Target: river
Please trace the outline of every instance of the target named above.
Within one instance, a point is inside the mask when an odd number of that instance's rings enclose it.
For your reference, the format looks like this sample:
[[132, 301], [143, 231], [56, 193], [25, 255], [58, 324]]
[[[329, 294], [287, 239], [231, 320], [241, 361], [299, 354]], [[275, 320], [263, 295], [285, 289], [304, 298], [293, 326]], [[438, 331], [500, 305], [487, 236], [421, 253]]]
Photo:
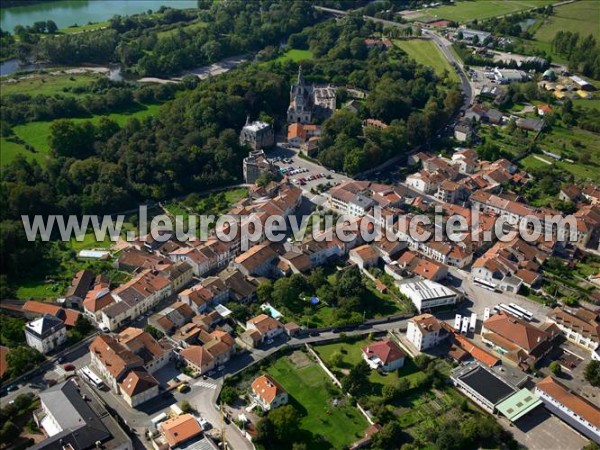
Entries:
[[51, 1], [21, 6], [0, 8], [0, 27], [4, 30], [13, 32], [15, 25], [27, 26], [39, 21], [53, 20], [59, 28], [65, 28], [75, 24], [84, 25], [90, 22], [98, 22], [105, 21], [116, 15], [131, 15], [151, 10], [156, 11], [163, 5], [178, 9], [193, 8], [197, 7], [197, 0], [70, 0], [63, 0], [59, 1]]

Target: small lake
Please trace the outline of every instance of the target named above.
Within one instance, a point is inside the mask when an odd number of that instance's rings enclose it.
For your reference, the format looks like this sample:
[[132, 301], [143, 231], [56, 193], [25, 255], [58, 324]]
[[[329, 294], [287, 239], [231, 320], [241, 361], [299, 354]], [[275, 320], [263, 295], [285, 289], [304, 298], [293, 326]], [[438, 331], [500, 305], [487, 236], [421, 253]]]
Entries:
[[105, 21], [116, 15], [132, 15], [150, 10], [157, 11], [162, 5], [178, 9], [197, 8], [197, 0], [62, 0], [60, 1], [51, 1], [21, 6], [0, 8], [0, 27], [12, 33], [16, 25], [28, 26], [38, 21], [53, 20], [59, 28], [65, 28], [75, 24], [84, 25], [90, 22], [98, 22]]

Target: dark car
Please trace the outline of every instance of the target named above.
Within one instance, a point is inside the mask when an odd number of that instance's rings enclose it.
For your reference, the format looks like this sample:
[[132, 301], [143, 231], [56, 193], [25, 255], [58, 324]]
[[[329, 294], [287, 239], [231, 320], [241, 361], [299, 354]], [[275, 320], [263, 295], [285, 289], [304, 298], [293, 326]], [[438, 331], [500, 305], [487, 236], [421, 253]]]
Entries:
[[315, 337], [313, 336], [319, 336], [320, 334], [320, 333], [316, 331], [313, 331], [309, 333], [309, 336]]
[[331, 333], [338, 333], [338, 329], [337, 328], [333, 328], [332, 330], [331, 328]]
[[11, 392], [15, 391], [19, 389], [19, 386], [17, 385], [10, 385], [12, 386], [8, 386], [6, 389], [7, 392]]
[[74, 365], [72, 364], [64, 364], [63, 367], [64, 370], [67, 371], [74, 371], [76, 369]]

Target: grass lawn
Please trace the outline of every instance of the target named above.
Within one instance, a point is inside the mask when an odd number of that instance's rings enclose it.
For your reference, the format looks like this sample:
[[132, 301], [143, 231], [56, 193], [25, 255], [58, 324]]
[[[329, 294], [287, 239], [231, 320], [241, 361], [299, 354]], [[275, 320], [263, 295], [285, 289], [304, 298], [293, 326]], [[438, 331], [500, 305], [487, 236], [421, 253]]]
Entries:
[[594, 98], [590, 99], [574, 99], [573, 102], [574, 106], [591, 109], [596, 109], [600, 112], [600, 98]]
[[539, 7], [554, 3], [554, 0], [512, 0], [508, 1], [502, 0], [473, 0], [469, 1], [456, 1], [454, 5], [448, 5], [422, 10], [424, 18], [435, 18], [451, 20], [459, 22], [468, 22], [476, 19], [480, 20], [499, 16]]
[[[13, 128], [14, 133], [24, 141], [32, 146], [39, 152], [44, 153], [48, 153], [50, 149], [48, 142], [48, 138], [50, 134], [50, 127], [53, 121], [41, 121], [39, 122], [32, 122], [22, 125], [18, 125]], [[152, 105], [140, 105], [140, 108], [132, 112], [114, 113], [105, 116], [113, 120], [122, 126], [131, 118], [142, 119], [146, 117], [152, 116], [157, 114], [160, 107], [157, 103]], [[73, 121], [78, 122], [89, 120], [96, 123], [102, 116], [98, 115], [88, 118], [74, 118]]]
[[[364, 339], [351, 342], [340, 342], [322, 345], [313, 347], [320, 356], [328, 367], [333, 371], [339, 373], [350, 369], [362, 360], [362, 353], [361, 348], [372, 342], [370, 339]], [[420, 371], [414, 364], [410, 358], [406, 358], [404, 367], [394, 372], [383, 375], [373, 369], [369, 377], [372, 387], [372, 395], [379, 396], [384, 385], [395, 385], [400, 378], [405, 378], [414, 386], [422, 379], [426, 376], [424, 372]], [[337, 366], [332, 366], [332, 355], [339, 352], [342, 356], [342, 362]]]
[[558, 31], [563, 30], [569, 30], [578, 32], [582, 36], [593, 34], [596, 40], [600, 40], [600, 26], [597, 24], [600, 17], [600, 2], [596, 1], [579, 1], [572, 3], [560, 6], [554, 8], [554, 14], [550, 17], [542, 24], [534, 35], [534, 39], [539, 42], [550, 44]]
[[16, 157], [16, 156], [20, 154], [24, 156], [28, 159], [33, 159], [37, 160], [40, 164], [44, 164], [47, 155], [44, 153], [35, 153], [28, 150], [21, 144], [9, 141], [5, 138], [0, 138], [0, 166], [2, 165], [11, 163]]
[[[300, 427], [306, 435], [305, 441], [309, 449], [337, 449], [346, 448], [352, 443], [361, 437], [368, 424], [356, 408], [345, 403], [345, 399], [320, 367], [301, 352], [296, 352], [289, 356], [283, 356], [268, 368], [268, 372], [286, 389], [290, 397], [290, 403], [303, 414]], [[333, 406], [332, 401], [334, 397], [344, 398], [344, 404]]]
[[295, 62], [299, 62], [305, 60], [310, 60], [314, 58], [313, 53], [309, 50], [291, 49], [279, 56], [275, 61], [280, 62], [291, 61]]
[[[206, 27], [207, 23], [200, 21], [199, 21], [186, 25], [182, 25], [181, 28], [184, 32], [193, 32]], [[178, 26], [168, 30], [158, 32], [157, 35], [158, 38], [166, 38], [174, 36], [177, 36], [178, 31], [180, 27]]]
[[447, 59], [443, 57], [442, 53], [434, 42], [430, 40], [416, 39], [410, 40], [393, 40], [394, 44], [401, 49], [420, 64], [433, 68], [438, 75], [442, 75], [445, 70], [450, 74], [450, 78], [457, 83], [459, 80], [458, 76], [455, 71], [451, 66]]
[[109, 23], [108, 21], [100, 21], [102, 22], [90, 23], [80, 26], [78, 25], [64, 28], [60, 30], [60, 33], [66, 34], [70, 34], [83, 32], [94, 31], [108, 27]]
[[0, 85], [1, 96], [13, 94], [52, 95], [59, 93], [67, 95], [76, 95], [66, 91], [63, 89], [78, 87], [87, 85], [104, 75], [92, 73], [86, 73], [84, 74], [64, 74], [60, 75], [38, 74], [20, 78], [15, 82], [9, 82], [4, 79]]

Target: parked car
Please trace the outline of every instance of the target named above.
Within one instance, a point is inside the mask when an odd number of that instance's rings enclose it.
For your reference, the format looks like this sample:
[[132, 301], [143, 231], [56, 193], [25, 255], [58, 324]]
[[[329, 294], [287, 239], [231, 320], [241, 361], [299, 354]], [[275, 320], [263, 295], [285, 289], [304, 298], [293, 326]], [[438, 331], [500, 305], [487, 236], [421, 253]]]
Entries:
[[13, 392], [19, 389], [19, 386], [17, 385], [10, 385], [12, 386], [8, 386], [6, 389], [7, 392]]
[[73, 364], [68, 363], [63, 365], [63, 369], [66, 371], [75, 371], [76, 368], [75, 367]]

